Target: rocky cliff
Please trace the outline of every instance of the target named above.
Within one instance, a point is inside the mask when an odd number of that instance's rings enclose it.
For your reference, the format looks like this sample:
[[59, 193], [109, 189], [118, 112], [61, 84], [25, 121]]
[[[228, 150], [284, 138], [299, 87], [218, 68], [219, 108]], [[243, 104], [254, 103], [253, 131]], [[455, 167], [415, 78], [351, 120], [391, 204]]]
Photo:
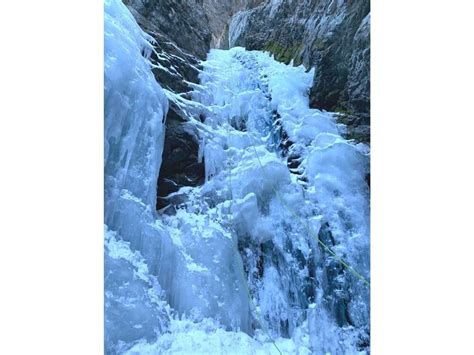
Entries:
[[180, 48], [202, 59], [204, 59], [210, 47], [211, 35], [206, 15], [202, 5], [202, 0], [124, 0], [124, 2], [136, 18], [138, 23], [153, 35], [157, 32], [174, 42]]
[[250, 10], [245, 10], [236, 14], [231, 21], [229, 37], [230, 46], [242, 46], [248, 49], [272, 51], [276, 59], [288, 63], [293, 60], [295, 64], [303, 64], [307, 67], [316, 67], [314, 80], [310, 95], [312, 107], [344, 113], [340, 118], [342, 122], [348, 124], [349, 134], [353, 138], [364, 141], [369, 141], [370, 104], [370, 0], [306, 0], [302, 1], [280, 0], [269, 0]]

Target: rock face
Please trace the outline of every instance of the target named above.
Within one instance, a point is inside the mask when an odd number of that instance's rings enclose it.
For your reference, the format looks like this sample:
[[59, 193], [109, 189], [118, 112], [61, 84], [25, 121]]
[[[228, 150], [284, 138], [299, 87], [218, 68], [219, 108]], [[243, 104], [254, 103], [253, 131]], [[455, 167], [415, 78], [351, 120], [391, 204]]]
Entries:
[[164, 35], [173, 41], [182, 49], [202, 59], [204, 59], [209, 49], [211, 38], [211, 34], [202, 5], [202, 0], [124, 0], [125, 5], [134, 10], [132, 12], [141, 26], [146, 30], [156, 31]]
[[[362, 140], [367, 141], [370, 110], [370, 0], [364, 0], [306, 0], [302, 1], [280, 0], [269, 0], [253, 9], [241, 11], [234, 16], [230, 25], [229, 36], [230, 46], [243, 46], [249, 49], [272, 51], [276, 59], [288, 63], [293, 59], [295, 64], [303, 64], [307, 67], [315, 67], [316, 71], [310, 95], [312, 107], [333, 111], [343, 112], [353, 117], [348, 120], [355, 124], [349, 127], [349, 131], [356, 129], [363, 133]], [[363, 125], [363, 130], [357, 127]]]

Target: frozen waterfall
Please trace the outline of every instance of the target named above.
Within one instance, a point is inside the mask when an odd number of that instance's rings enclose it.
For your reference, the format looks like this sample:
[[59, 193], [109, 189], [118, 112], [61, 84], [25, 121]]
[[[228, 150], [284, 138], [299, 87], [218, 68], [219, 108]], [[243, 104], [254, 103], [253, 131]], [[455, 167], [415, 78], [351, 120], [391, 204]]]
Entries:
[[[344, 126], [337, 124], [333, 114], [309, 108], [308, 93], [313, 77], [313, 71], [277, 62], [266, 53], [236, 48], [210, 52], [190, 99], [162, 89], [152, 74], [148, 57], [153, 48], [153, 42], [138, 26], [126, 7], [118, 0], [105, 0], [105, 33], [105, 284], [106, 352], [137, 354], [179, 353], [184, 354], [271, 354], [351, 354], [366, 353], [369, 334], [369, 276], [370, 265], [369, 190], [366, 180], [369, 169], [368, 146], [343, 139]], [[206, 180], [202, 186], [184, 188], [168, 197], [170, 205], [159, 212], [155, 211], [157, 178], [161, 162], [168, 100], [179, 106], [199, 133], [200, 157], [205, 163]], [[342, 264], [341, 259], [354, 270], [356, 274]]]

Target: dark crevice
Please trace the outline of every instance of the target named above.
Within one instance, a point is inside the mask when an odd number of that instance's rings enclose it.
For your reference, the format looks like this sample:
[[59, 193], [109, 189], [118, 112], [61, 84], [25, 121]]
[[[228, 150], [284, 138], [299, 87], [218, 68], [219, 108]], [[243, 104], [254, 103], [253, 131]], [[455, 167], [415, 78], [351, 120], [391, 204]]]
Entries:
[[194, 187], [204, 184], [205, 178], [204, 157], [199, 162], [199, 144], [197, 132], [192, 131], [186, 121], [177, 111], [174, 107], [171, 107], [168, 114], [161, 168], [159, 174], [157, 192], [157, 198], [156, 209], [160, 210], [171, 204], [175, 204], [176, 200], [170, 199], [169, 195], [178, 191], [181, 187], [188, 186]]

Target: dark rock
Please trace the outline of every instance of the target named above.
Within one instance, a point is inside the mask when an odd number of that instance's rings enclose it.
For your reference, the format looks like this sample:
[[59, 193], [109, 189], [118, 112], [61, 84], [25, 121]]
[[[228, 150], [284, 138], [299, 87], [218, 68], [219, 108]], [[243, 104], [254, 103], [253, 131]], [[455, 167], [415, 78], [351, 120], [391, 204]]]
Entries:
[[[135, 11], [134, 15], [141, 26], [146, 31], [159, 32], [173, 41], [180, 48], [202, 59], [205, 58], [210, 47], [211, 38], [211, 34], [206, 16], [202, 4], [202, 0], [123, 0], [127, 6]], [[140, 18], [135, 15], [139, 14]]]
[[354, 37], [353, 48], [349, 70], [349, 74], [347, 87], [348, 91], [348, 99], [349, 109], [354, 112], [370, 113], [370, 13], [363, 20]]
[[233, 15], [237, 12], [244, 9], [250, 9], [264, 2], [266, 0], [124, 0], [125, 4], [132, 8], [144, 18], [147, 23], [140, 23], [148, 27], [154, 26], [162, 33], [168, 35], [180, 48], [201, 58], [205, 58], [210, 48], [228, 48], [228, 34], [229, 24]]
[[158, 192], [157, 209], [162, 209], [171, 201], [166, 198], [169, 194], [176, 192], [183, 186], [197, 186], [204, 183], [204, 160], [198, 162], [199, 140], [195, 126], [180, 120], [181, 117], [174, 111], [170, 109], [170, 119], [167, 123], [163, 155], [163, 159], [159, 175], [158, 184]]
[[353, 115], [343, 113], [336, 116], [336, 122], [346, 125], [347, 131], [343, 136], [347, 139], [352, 139], [361, 142], [366, 143], [370, 143], [370, 116], [365, 114]]
[[[185, 97], [192, 90], [189, 83], [197, 83], [199, 73], [201, 69], [200, 60], [204, 59], [210, 47], [211, 35], [201, 1], [187, 0], [183, 1], [167, 0], [153, 0], [149, 1], [135, 0], [126, 0], [125, 2], [140, 25], [155, 41], [154, 45], [155, 51], [150, 58], [153, 65], [153, 73], [161, 86], [172, 93], [178, 93]], [[162, 209], [170, 204], [175, 204], [179, 202], [177, 198], [167, 198], [168, 195], [176, 192], [183, 186], [196, 186], [204, 183], [204, 161], [198, 162], [199, 136], [194, 126], [189, 124], [189, 116], [170, 100], [170, 106], [166, 119], [166, 126], [164, 148], [157, 186], [157, 209]], [[172, 213], [172, 209], [166, 212]]]

